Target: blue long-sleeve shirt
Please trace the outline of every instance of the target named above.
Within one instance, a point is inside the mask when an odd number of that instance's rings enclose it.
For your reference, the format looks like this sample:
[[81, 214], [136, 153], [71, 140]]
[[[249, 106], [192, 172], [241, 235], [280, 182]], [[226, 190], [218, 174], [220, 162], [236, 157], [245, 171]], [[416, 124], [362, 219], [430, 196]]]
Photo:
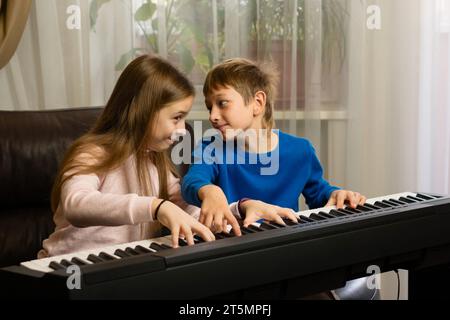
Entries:
[[311, 209], [321, 207], [325, 205], [333, 191], [339, 188], [330, 185], [323, 177], [323, 171], [312, 144], [308, 140], [294, 136], [275, 130], [279, 137], [279, 142], [276, 148], [269, 153], [259, 154], [245, 152], [234, 144], [225, 143], [220, 136], [215, 136], [211, 139], [204, 139], [194, 150], [194, 162], [182, 181], [182, 195], [187, 202], [200, 207], [202, 203], [198, 197], [198, 192], [201, 187], [211, 184], [219, 186], [225, 194], [229, 203], [237, 201], [243, 198], [248, 198], [263, 201], [267, 203], [289, 208], [298, 211], [298, 200], [300, 193], [304, 195], [307, 204]]

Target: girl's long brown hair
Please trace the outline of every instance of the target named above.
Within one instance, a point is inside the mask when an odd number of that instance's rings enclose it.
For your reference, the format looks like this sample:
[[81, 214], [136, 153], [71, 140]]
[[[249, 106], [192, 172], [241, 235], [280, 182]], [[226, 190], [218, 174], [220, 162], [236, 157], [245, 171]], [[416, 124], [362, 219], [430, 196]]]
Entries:
[[[168, 186], [167, 181], [169, 172], [176, 173], [167, 152], [155, 152], [147, 150], [151, 134], [156, 130], [155, 123], [159, 111], [166, 106], [194, 95], [195, 91], [189, 80], [180, 72], [168, 62], [156, 56], [144, 55], [131, 62], [122, 73], [117, 82], [111, 96], [98, 120], [89, 132], [74, 142], [67, 152], [63, 160], [53, 186], [51, 200], [52, 210], [56, 211], [60, 198], [63, 184], [74, 175], [95, 173], [100, 175], [123, 164], [126, 159], [132, 155], [136, 155], [136, 168], [140, 186], [144, 195], [150, 195], [152, 189], [148, 169], [149, 160], [156, 166], [159, 177], [159, 198], [168, 199]], [[80, 160], [80, 154], [86, 154], [96, 160], [91, 163]]]

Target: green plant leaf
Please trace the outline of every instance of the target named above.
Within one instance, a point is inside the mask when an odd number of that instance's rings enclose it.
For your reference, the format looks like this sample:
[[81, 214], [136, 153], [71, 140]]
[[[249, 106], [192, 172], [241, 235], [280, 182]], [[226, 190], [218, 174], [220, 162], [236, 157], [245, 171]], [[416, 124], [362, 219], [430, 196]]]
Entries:
[[95, 27], [97, 20], [99, 11], [102, 6], [107, 3], [111, 1], [109, 0], [92, 0], [90, 5], [90, 9], [89, 13], [90, 17], [90, 25], [91, 29], [95, 32]]
[[149, 1], [145, 3], [135, 12], [134, 19], [137, 21], [144, 21], [148, 20], [152, 18], [157, 8], [157, 6], [153, 3]]
[[180, 55], [181, 61], [183, 67], [183, 71], [188, 74], [191, 72], [195, 65], [195, 61], [190, 50], [183, 44], [179, 44], [178, 46], [178, 50]]
[[142, 50], [141, 48], [132, 48], [131, 50], [121, 55], [119, 62], [116, 64], [115, 69], [116, 71], [120, 71], [124, 69], [129, 62], [135, 58], [138, 52]]

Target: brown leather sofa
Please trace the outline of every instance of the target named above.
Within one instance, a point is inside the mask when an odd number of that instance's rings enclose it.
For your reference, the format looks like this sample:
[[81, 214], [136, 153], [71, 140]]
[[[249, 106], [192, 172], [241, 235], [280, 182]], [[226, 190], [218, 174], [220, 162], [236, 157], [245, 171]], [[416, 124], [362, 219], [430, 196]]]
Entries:
[[1, 201], [0, 212], [0, 267], [15, 264], [25, 260], [35, 259], [43, 241], [54, 230], [53, 216], [50, 206], [50, 191], [60, 162], [69, 145], [77, 138], [87, 131], [101, 112], [101, 108], [76, 109], [47, 111], [0, 111], [0, 197]]
[[[50, 206], [50, 196], [52, 185], [60, 163], [70, 144], [77, 138], [88, 131], [100, 114], [103, 108], [86, 108], [44, 111], [0, 111], [0, 197], [1, 201], [0, 210], [0, 267], [17, 264], [23, 261], [35, 259], [44, 239], [54, 230], [53, 215]], [[177, 167], [180, 174], [185, 174], [188, 165], [182, 165]], [[191, 126], [187, 125], [187, 129], [192, 132]], [[185, 143], [182, 138], [180, 143]]]

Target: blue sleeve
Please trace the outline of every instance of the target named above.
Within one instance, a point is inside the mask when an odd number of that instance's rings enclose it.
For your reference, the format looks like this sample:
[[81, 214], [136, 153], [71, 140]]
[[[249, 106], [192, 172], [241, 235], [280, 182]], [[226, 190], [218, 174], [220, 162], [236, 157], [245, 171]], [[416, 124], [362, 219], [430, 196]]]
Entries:
[[205, 152], [205, 147], [208, 148], [206, 142], [201, 142], [195, 149], [193, 153], [193, 162], [185, 176], [182, 178], [181, 191], [183, 198], [188, 203], [199, 207], [201, 206], [201, 202], [198, 196], [199, 189], [206, 185], [213, 184], [216, 180], [218, 173], [218, 169], [216, 161], [214, 161], [214, 157]]
[[317, 157], [313, 146], [309, 142], [308, 144], [309, 148], [310, 174], [303, 191], [307, 205], [311, 209], [319, 208], [325, 206], [333, 191], [339, 189], [338, 187], [332, 186], [323, 178], [323, 170], [321, 165]]

